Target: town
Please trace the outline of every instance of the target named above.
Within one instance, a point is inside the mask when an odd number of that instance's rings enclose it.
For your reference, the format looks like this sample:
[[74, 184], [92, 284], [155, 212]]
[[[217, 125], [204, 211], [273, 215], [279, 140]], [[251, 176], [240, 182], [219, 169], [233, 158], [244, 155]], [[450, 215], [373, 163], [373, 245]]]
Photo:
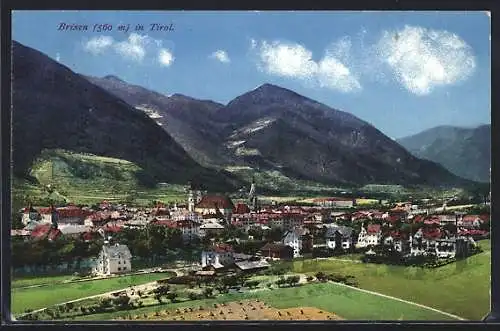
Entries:
[[[301, 257], [325, 257], [354, 252], [362, 252], [371, 257], [381, 248], [398, 253], [401, 261], [416, 256], [427, 256], [444, 259], [470, 255], [475, 245], [475, 240], [489, 238], [489, 214], [474, 215], [463, 212], [446, 212], [445, 206], [439, 214], [406, 201], [380, 209], [354, 209], [354, 199], [344, 198], [322, 198], [313, 200], [316, 206], [260, 205], [255, 194], [255, 184], [253, 184], [247, 202], [234, 203], [228, 196], [213, 194], [190, 188], [186, 204], [167, 207], [162, 202], [151, 208], [136, 208], [120, 204], [112, 204], [104, 201], [95, 209], [73, 205], [41, 207], [28, 206], [21, 211], [24, 228], [11, 231], [11, 236], [28, 240], [56, 240], [60, 237], [79, 238], [87, 242], [97, 238], [104, 238], [103, 253], [110, 247], [119, 247], [129, 257], [120, 265], [110, 260], [110, 254], [104, 254], [108, 260], [104, 261], [97, 259], [93, 269], [94, 273], [111, 274], [131, 271], [131, 256], [129, 248], [114, 239], [115, 235], [125, 230], [141, 231], [152, 225], [177, 230], [183, 245], [193, 248], [197, 246], [204, 247], [198, 263], [202, 268], [211, 267], [216, 270], [240, 265], [249, 268], [248, 264], [235, 263], [235, 255], [247, 253], [245, 260], [262, 259], [252, 264], [259, 268], [268, 265], [265, 261], [277, 259], [291, 259]], [[247, 248], [240, 243], [263, 243], [262, 247]], [[234, 251], [233, 242], [244, 251]], [[226, 240], [221, 241], [223, 233]]]

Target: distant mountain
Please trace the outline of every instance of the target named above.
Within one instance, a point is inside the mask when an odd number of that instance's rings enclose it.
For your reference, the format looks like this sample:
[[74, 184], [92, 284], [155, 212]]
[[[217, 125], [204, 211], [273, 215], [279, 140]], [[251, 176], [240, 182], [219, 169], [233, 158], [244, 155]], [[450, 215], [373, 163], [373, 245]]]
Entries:
[[450, 126], [439, 126], [408, 137], [402, 138], [397, 141], [415, 156], [433, 161], [441, 164], [456, 175], [475, 181], [486, 182], [490, 182], [491, 134], [491, 125], [487, 124], [474, 128], [466, 128]]
[[460, 185], [467, 182], [451, 173], [436, 163], [416, 158], [397, 143], [366, 122], [349, 113], [337, 110], [288, 90], [271, 84], [265, 84], [234, 99], [227, 106], [217, 110], [214, 119], [218, 122], [225, 122], [226, 143], [237, 153], [247, 153], [263, 160], [290, 175], [325, 183], [354, 184], [361, 185], [373, 183], [384, 184], [397, 184]]
[[[143, 112], [136, 109], [121, 99], [101, 88], [40, 52], [13, 41], [13, 151], [14, 175], [23, 177], [28, 175], [33, 162], [44, 149], [60, 149], [82, 153], [87, 153], [127, 160], [136, 164], [144, 170], [140, 178], [144, 184], [152, 185], [157, 182], [167, 182], [185, 185], [190, 180], [201, 181], [209, 188], [216, 190], [233, 189], [236, 182], [229, 173], [203, 167], [193, 160], [179, 144], [152, 119]], [[119, 85], [121, 81], [116, 77], [107, 77], [108, 81]]]
[[102, 78], [86, 77], [89, 81], [102, 87], [136, 108], [145, 112], [167, 131], [192, 157], [202, 164], [218, 168], [228, 168], [232, 166], [248, 166], [256, 172], [280, 173], [287, 177], [326, 184], [341, 185], [389, 184], [416, 185], [420, 184], [437, 185], [461, 185], [467, 182], [451, 173], [438, 164], [416, 158], [397, 143], [366, 122], [346, 112], [336, 110], [286, 89], [270, 84], [265, 84], [234, 99], [225, 106], [211, 101], [195, 99], [180, 95], [166, 96], [139, 86], [129, 84], [116, 77], [106, 76]]
[[134, 107], [144, 112], [162, 127], [199, 163], [206, 166], [219, 167], [231, 162], [231, 156], [223, 144], [224, 138], [221, 134], [220, 124], [212, 119], [214, 113], [225, 105], [211, 101], [194, 99], [180, 94], [175, 94], [169, 97], [136, 85], [129, 84], [114, 76], [106, 76], [101, 78], [86, 76], [89, 81], [105, 89]]

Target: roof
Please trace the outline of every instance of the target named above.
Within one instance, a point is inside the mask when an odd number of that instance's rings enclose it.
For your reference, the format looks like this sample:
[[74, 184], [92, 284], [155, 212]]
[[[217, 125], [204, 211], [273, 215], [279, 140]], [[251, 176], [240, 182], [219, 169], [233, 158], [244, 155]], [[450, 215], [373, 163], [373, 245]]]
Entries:
[[479, 215], [464, 215], [462, 219], [462, 222], [469, 222], [482, 221], [482, 220]]
[[212, 246], [209, 250], [214, 251], [218, 253], [231, 252], [233, 252], [233, 247], [230, 245], [224, 243], [220, 243]]
[[270, 251], [268, 250], [275, 251], [280, 251], [285, 249], [290, 250], [288, 249], [292, 249], [290, 246], [282, 244], [283, 243], [267, 243], [259, 250], [264, 251]]
[[30, 231], [23, 229], [12, 229], [11, 232], [11, 236], [28, 236], [30, 235]]
[[112, 258], [116, 258], [120, 257], [125, 258], [131, 258], [132, 256], [128, 246], [121, 244], [118, 244], [114, 245], [104, 245], [102, 250]]
[[239, 253], [234, 253], [236, 254], [233, 254], [234, 259], [243, 260], [247, 260], [253, 257], [252, 255], [243, 254]]
[[457, 233], [459, 235], [484, 235], [488, 233], [488, 231], [475, 229], [470, 229], [472, 230], [462, 230]]
[[81, 208], [71, 205], [69, 206], [57, 208], [57, 212], [59, 217], [61, 218], [70, 217], [81, 217], [85, 216], [84, 212]]
[[260, 260], [256, 261], [246, 261], [236, 262], [235, 264], [239, 269], [244, 270], [248, 270], [264, 268], [270, 267], [270, 265], [267, 261], [263, 260]]
[[234, 206], [230, 198], [226, 196], [218, 195], [205, 195], [196, 206], [196, 208], [216, 208], [229, 209], [233, 210]]
[[215, 274], [215, 271], [213, 270], [201, 270], [196, 272], [196, 275], [203, 276], [211, 276]]
[[369, 224], [367, 228], [367, 232], [370, 233], [377, 233], [381, 231], [381, 226], [378, 224]]
[[326, 229], [325, 237], [328, 238], [334, 237], [336, 232], [338, 231], [342, 236], [347, 237], [351, 236], [353, 231], [353, 228], [345, 226], [341, 226], [332, 224], [328, 226], [327, 227], [327, 231]]
[[41, 239], [46, 238], [50, 240], [54, 240], [55, 239], [61, 235], [61, 231], [57, 228], [53, 228], [51, 224], [45, 223], [47, 224], [41, 224], [36, 226], [31, 232], [31, 237], [35, 239]]
[[250, 213], [250, 208], [244, 203], [238, 203], [234, 209], [233, 213], [234, 212], [236, 214], [243, 214]]
[[218, 223], [214, 222], [207, 222], [209, 223], [202, 224], [200, 227], [200, 229], [224, 229], [224, 226]]
[[437, 228], [432, 230], [427, 230], [422, 232], [424, 240], [425, 239], [438, 239], [442, 237], [442, 232]]
[[88, 226], [82, 225], [65, 225], [67, 226], [62, 225], [58, 227], [60, 228], [59, 229], [63, 235], [76, 234], [88, 232], [90, 228]]

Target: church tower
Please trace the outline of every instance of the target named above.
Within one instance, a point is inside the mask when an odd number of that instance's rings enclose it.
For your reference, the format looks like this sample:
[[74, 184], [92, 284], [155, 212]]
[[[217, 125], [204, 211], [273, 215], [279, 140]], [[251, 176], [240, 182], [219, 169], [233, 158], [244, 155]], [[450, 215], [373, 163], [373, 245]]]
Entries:
[[253, 176], [251, 186], [248, 197], [249, 203], [249, 204], [251, 207], [252, 211], [257, 211], [257, 201], [256, 186], [255, 179]]

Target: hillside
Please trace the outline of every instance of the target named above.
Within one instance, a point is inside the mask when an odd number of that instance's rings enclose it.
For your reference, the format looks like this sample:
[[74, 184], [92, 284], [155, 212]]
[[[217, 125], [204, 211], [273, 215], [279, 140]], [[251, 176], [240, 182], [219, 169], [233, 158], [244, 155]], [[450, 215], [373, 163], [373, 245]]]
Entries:
[[225, 107], [218, 110], [214, 117], [218, 121], [227, 123], [225, 130], [226, 142], [233, 147], [234, 153], [248, 153], [290, 176], [324, 183], [349, 185], [384, 184], [447, 186], [468, 184], [464, 180], [452, 174], [436, 163], [416, 158], [397, 143], [366, 122], [349, 113], [337, 110], [286, 89], [269, 84], [265, 84], [236, 98]]
[[152, 187], [159, 182], [185, 185], [189, 180], [199, 181], [212, 190], [232, 190], [237, 182], [229, 173], [202, 167], [189, 156], [182, 147], [148, 116], [130, 105], [38, 51], [24, 46], [14, 41], [13, 46], [13, 149], [14, 176], [25, 177], [29, 175], [31, 166], [44, 149], [60, 149], [80, 153], [88, 153], [99, 156], [105, 156], [133, 162], [143, 170], [137, 178], [143, 186]]
[[[269, 178], [269, 173], [275, 174], [279, 173], [282, 178], [333, 185], [353, 185], [380, 184], [450, 186], [468, 184], [464, 180], [450, 173], [440, 165], [414, 157], [398, 144], [368, 123], [346, 112], [338, 111], [286, 89], [269, 84], [265, 84], [234, 99], [225, 106], [211, 101], [199, 100], [179, 95], [168, 97], [125, 82], [115, 77], [106, 76], [102, 78], [86, 77], [91, 81], [111, 92], [152, 117], [188, 151], [192, 157], [205, 165], [225, 169], [235, 166], [251, 168], [263, 180]], [[237, 176], [247, 179], [249, 174], [232, 171]], [[268, 186], [272, 187], [283, 181], [279, 180]]]
[[398, 142], [410, 152], [417, 157], [427, 159], [441, 164], [456, 175], [475, 181], [486, 182], [490, 182], [491, 134], [491, 125], [482, 125], [475, 128], [465, 128], [449, 126], [441, 126], [433, 128], [411, 136], [399, 139]]
[[146, 113], [184, 148], [191, 157], [201, 164], [206, 166], [219, 167], [231, 161], [231, 157], [224, 145], [218, 124], [212, 120], [213, 114], [224, 105], [215, 102], [195, 99], [179, 94], [175, 94], [169, 97], [136, 85], [129, 84], [117, 77], [109, 75], [101, 78], [84, 76], [91, 82], [105, 89], [134, 107]]

